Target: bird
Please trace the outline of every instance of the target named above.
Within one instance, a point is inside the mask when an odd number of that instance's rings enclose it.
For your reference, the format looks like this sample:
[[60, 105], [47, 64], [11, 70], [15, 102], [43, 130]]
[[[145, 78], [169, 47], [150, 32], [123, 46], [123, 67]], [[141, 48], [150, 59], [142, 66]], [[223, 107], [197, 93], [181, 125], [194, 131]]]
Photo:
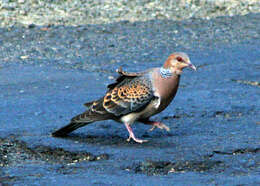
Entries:
[[152, 126], [150, 130], [151, 131], [156, 128], [162, 129], [167, 131], [171, 131], [169, 127], [161, 122], [150, 120], [150, 117], [163, 111], [171, 102], [174, 98], [177, 92], [182, 72], [187, 67], [196, 71], [196, 67], [191, 62], [187, 54], [182, 52], [174, 52], [168, 56], [162, 67], [153, 68], [140, 72], [126, 72], [121, 67], [116, 71], [119, 75], [115, 82], [112, 83], [107, 86], [107, 90], [104, 96], [100, 98], [84, 104], [87, 108], [86, 111], [72, 118], [69, 124], [52, 133], [52, 136], [57, 137], [64, 137], [71, 132], [79, 128], [87, 125], [96, 121], [111, 120], [124, 124], [129, 134], [127, 141], [133, 140], [138, 143], [143, 143], [149, 140], [140, 139], [136, 137], [131, 127], [132, 123], [139, 122]]

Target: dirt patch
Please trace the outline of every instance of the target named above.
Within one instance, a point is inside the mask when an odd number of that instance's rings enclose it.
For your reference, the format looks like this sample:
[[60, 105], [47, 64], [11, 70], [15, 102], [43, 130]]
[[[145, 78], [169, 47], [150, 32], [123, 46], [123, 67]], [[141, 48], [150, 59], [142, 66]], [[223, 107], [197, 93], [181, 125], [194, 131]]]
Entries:
[[230, 151], [213, 151], [212, 157], [214, 154], [230, 155], [244, 154], [249, 153], [256, 153], [260, 152], [260, 148], [245, 148], [243, 149], [237, 149]]
[[221, 170], [224, 170], [225, 164], [221, 161], [215, 161], [211, 160], [207, 159], [209, 160], [197, 161], [181, 161], [177, 162], [157, 161], [149, 161], [143, 162], [137, 165], [132, 168], [135, 172], [136, 173], [142, 173], [150, 175], [154, 175], [174, 173], [183, 173], [191, 171], [194, 172], [202, 172], [209, 171], [209, 170], [217, 168]]
[[231, 79], [233, 80], [230, 80], [240, 84], [250, 85], [253, 86], [260, 87], [260, 82], [256, 81], [242, 80]]
[[73, 152], [67, 151], [61, 148], [53, 148], [45, 146], [39, 146], [32, 148], [27, 146], [27, 144], [12, 137], [13, 138], [7, 139], [0, 139], [0, 166], [9, 166], [14, 164], [18, 164], [29, 160], [32, 162], [38, 161], [46, 162], [54, 164], [66, 164], [79, 162], [84, 161], [92, 161], [105, 160], [109, 159], [109, 155], [107, 154], [94, 155], [90, 153], [86, 152]]

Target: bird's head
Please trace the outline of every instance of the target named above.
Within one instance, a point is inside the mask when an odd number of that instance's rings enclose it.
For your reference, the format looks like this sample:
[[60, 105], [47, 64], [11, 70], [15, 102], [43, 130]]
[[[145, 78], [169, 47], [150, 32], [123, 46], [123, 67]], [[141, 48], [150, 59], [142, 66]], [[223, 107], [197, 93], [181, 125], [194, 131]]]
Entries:
[[187, 54], [181, 52], [178, 52], [171, 54], [166, 61], [163, 66], [163, 68], [168, 69], [169, 69], [173, 72], [176, 72], [177, 74], [181, 74], [182, 70], [187, 67], [188, 67], [196, 71], [196, 67], [191, 63], [189, 58]]

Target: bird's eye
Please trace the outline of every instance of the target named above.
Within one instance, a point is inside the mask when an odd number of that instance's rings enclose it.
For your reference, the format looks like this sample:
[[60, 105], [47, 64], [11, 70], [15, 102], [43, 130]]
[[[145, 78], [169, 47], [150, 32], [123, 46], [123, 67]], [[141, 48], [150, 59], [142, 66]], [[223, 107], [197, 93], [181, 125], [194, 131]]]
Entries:
[[183, 62], [184, 61], [182, 57], [178, 56], [176, 59], [178, 60], [176, 61]]

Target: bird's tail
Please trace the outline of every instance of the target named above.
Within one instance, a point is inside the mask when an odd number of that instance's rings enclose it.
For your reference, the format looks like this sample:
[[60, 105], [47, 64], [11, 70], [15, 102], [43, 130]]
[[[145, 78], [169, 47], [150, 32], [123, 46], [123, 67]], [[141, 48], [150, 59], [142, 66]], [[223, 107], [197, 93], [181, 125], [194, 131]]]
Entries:
[[81, 114], [78, 115], [72, 118], [70, 123], [67, 125], [52, 133], [52, 136], [57, 137], [61, 137], [65, 136], [69, 133], [79, 128], [89, 124], [93, 122], [98, 121], [109, 119], [111, 119], [111, 113], [108, 113], [103, 106], [103, 98], [100, 99], [96, 101], [92, 102], [90, 102], [85, 104], [89, 109]]
[[67, 125], [63, 127], [52, 133], [52, 136], [57, 137], [63, 137], [67, 135], [69, 133], [79, 128], [89, 124], [91, 123], [99, 120], [99, 118], [97, 118], [89, 116], [89, 112], [87, 111], [83, 113], [78, 115], [71, 119], [71, 122]]
[[79, 128], [89, 124], [93, 122], [80, 122], [82, 123], [74, 122], [70, 122], [69, 124], [63, 127], [52, 133], [52, 136], [57, 137], [63, 137], [70, 133], [71, 132]]

